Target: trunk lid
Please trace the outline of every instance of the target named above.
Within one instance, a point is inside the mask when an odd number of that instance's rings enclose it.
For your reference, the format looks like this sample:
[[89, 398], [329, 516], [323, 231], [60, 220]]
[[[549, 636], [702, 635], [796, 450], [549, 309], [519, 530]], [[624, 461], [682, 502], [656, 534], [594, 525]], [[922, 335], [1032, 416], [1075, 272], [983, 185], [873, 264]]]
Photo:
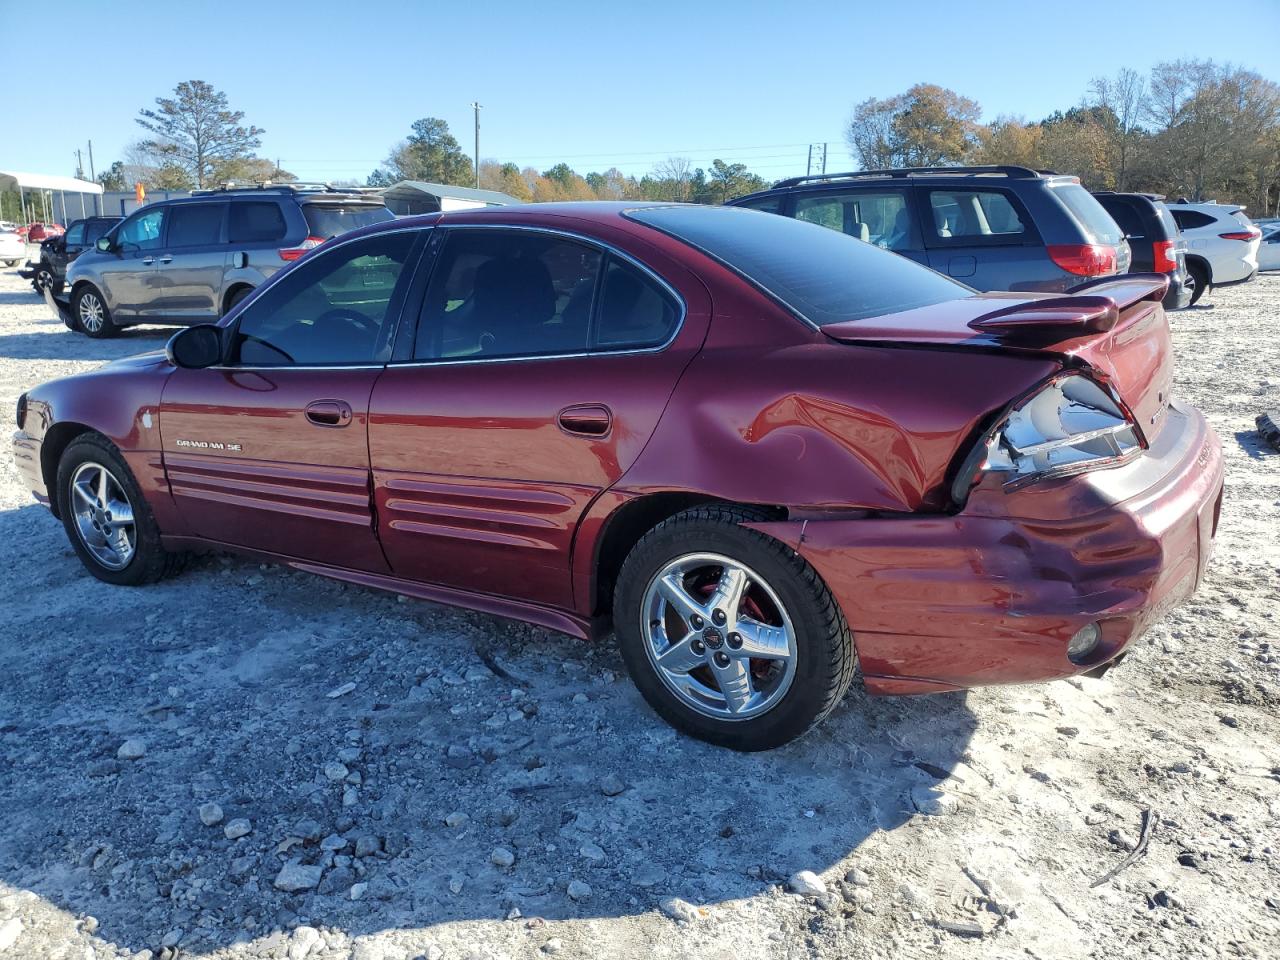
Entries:
[[1169, 326], [1161, 303], [1169, 281], [1163, 275], [1130, 275], [1089, 282], [1067, 295], [988, 293], [899, 313], [823, 326], [823, 332], [837, 341], [858, 345], [959, 350], [970, 349], [1055, 356], [1069, 366], [1088, 366], [1100, 381], [1110, 386], [1129, 411], [1148, 444], [1154, 439], [1165, 418], [1172, 379], [1172, 348]]

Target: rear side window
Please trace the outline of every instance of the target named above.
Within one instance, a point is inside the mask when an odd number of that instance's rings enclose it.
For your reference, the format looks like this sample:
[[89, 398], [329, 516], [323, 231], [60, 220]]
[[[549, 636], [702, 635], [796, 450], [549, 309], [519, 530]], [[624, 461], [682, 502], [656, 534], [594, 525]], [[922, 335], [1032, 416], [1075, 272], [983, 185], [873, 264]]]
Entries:
[[673, 334], [679, 317], [678, 307], [669, 295], [634, 267], [610, 256], [604, 277], [601, 300], [598, 308], [590, 346], [602, 349], [640, 348], [661, 345]]
[[341, 205], [322, 203], [307, 203], [302, 205], [302, 212], [308, 225], [309, 235], [324, 239], [328, 239], [354, 229], [394, 218], [393, 214], [385, 205], [365, 204]]
[[928, 194], [935, 232], [939, 238], [987, 238], [1020, 240], [1027, 228], [1010, 198], [1003, 191], [971, 190], [929, 190]]
[[1178, 209], [1171, 209], [1172, 216], [1180, 229], [1195, 229], [1211, 225], [1216, 222], [1214, 218], [1199, 211]]
[[781, 213], [784, 196], [780, 194], [757, 199], [753, 199], [736, 203], [733, 205], [775, 214]]
[[1093, 242], [1105, 244], [1118, 244], [1123, 238], [1123, 234], [1116, 222], [1089, 192], [1076, 182], [1052, 188], [1054, 194], [1070, 212]]
[[285, 237], [287, 229], [283, 214], [278, 204], [271, 202], [246, 201], [232, 203], [229, 221], [229, 242], [234, 243], [277, 242]]
[[[603, 258], [600, 251], [577, 242], [550, 235], [521, 231], [451, 229], [428, 287], [416, 335], [414, 359], [478, 360], [502, 357], [547, 356], [581, 353], [588, 349], [593, 298]], [[626, 324], [626, 315], [620, 310], [620, 324]]]
[[723, 263], [806, 321], [818, 326], [893, 313], [966, 297], [973, 291], [906, 258], [852, 239], [844, 234], [787, 217], [778, 217], [732, 207], [667, 206], [631, 209], [627, 217], [672, 236]]
[[181, 204], [173, 207], [170, 214], [169, 230], [166, 246], [175, 248], [214, 245], [220, 243], [225, 204]]
[[86, 223], [81, 222], [73, 225], [67, 230], [65, 237], [65, 241], [68, 245], [75, 244], [77, 245], [85, 242]]
[[796, 218], [842, 232], [852, 237], [895, 251], [922, 249], [912, 220], [905, 190], [877, 190], [797, 197], [795, 209]]

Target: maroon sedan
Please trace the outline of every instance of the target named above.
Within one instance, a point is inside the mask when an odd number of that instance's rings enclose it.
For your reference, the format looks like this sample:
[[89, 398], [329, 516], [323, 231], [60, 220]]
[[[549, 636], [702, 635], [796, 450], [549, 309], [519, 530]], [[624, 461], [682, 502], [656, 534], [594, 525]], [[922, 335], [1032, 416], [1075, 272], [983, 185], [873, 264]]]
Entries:
[[169, 574], [182, 550], [230, 548], [345, 581], [516, 618], [586, 638], [613, 626], [633, 680], [660, 715], [692, 735], [740, 749], [765, 749], [797, 737], [835, 707], [859, 667], [868, 693], [901, 694], [1057, 678], [1106, 668], [1163, 612], [1196, 589], [1212, 547], [1223, 484], [1219, 442], [1198, 411], [1172, 397], [1170, 332], [1161, 306], [1164, 277], [1112, 278], [1071, 295], [979, 294], [910, 261], [816, 225], [737, 208], [597, 203], [534, 205], [434, 215], [379, 224], [330, 242], [275, 276], [221, 322], [178, 332], [165, 353], [138, 357], [36, 388], [18, 401], [17, 467], [37, 498], [51, 507], [90, 573], [113, 584], [141, 584]]

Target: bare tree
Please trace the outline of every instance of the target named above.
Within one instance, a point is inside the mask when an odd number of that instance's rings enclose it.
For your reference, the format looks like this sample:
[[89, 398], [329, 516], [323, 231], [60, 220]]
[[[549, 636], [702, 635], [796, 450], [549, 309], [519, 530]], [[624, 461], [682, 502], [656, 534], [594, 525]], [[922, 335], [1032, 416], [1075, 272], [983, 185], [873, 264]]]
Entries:
[[242, 126], [243, 112], [229, 110], [226, 94], [216, 90], [204, 80], [182, 81], [174, 88], [174, 98], [156, 98], [156, 110], [141, 109], [135, 122], [154, 135], [152, 139], [143, 142], [144, 149], [184, 171], [196, 185], [202, 187], [212, 179], [214, 165], [247, 158], [261, 145], [260, 135], [265, 131], [254, 126]]
[[694, 166], [688, 157], [670, 157], [656, 165], [652, 173], [653, 178], [663, 183], [671, 195], [667, 199], [683, 202], [689, 200]]
[[1133, 69], [1123, 68], [1112, 78], [1095, 78], [1092, 82], [1093, 105], [1105, 109], [1112, 119], [1107, 135], [1116, 156], [1113, 165], [1116, 190], [1123, 191], [1127, 188], [1129, 170], [1137, 144], [1146, 135], [1141, 123], [1150, 112], [1146, 80]]

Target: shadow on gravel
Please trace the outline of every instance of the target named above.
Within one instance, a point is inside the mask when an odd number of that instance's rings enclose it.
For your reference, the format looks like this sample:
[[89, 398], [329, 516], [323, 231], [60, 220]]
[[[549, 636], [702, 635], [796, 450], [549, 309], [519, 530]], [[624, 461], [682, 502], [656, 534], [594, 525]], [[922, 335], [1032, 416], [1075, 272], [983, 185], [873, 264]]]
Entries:
[[1259, 460], [1280, 456], [1278, 452], [1261, 436], [1257, 430], [1237, 431], [1234, 436], [1242, 450], [1252, 459]]
[[97, 340], [67, 329], [62, 322], [50, 317], [39, 333], [0, 333], [0, 357], [23, 360], [111, 360], [161, 349], [177, 329], [172, 327], [154, 327], [150, 326], [127, 328], [114, 338]]
[[[946, 776], [964, 756], [975, 723], [962, 695], [874, 701], [853, 693], [823, 725], [800, 742], [767, 754], [738, 755], [679, 736], [651, 713], [624, 675], [611, 642], [592, 647], [548, 632], [219, 556], [198, 558], [183, 576], [146, 589], [114, 588], [86, 577], [48, 512], [35, 506], [0, 512], [0, 542], [20, 546], [9, 566], [26, 572], [0, 580], [0, 604], [12, 617], [0, 640], [0, 810], [0, 883], [32, 892], [68, 914], [98, 918], [96, 937], [128, 949], [158, 948], [166, 936], [190, 957], [304, 922], [357, 936], [391, 929], [414, 930], [453, 920], [505, 918], [512, 909], [549, 919], [631, 916], [673, 895], [701, 905], [759, 895], [798, 869], [824, 870], [915, 815], [910, 795]], [[206, 827], [196, 811], [210, 801], [221, 805], [223, 821]], [[249, 820], [250, 833], [232, 841], [223, 830], [236, 818]], [[140, 760], [116, 756], [124, 740], [146, 744]]]

